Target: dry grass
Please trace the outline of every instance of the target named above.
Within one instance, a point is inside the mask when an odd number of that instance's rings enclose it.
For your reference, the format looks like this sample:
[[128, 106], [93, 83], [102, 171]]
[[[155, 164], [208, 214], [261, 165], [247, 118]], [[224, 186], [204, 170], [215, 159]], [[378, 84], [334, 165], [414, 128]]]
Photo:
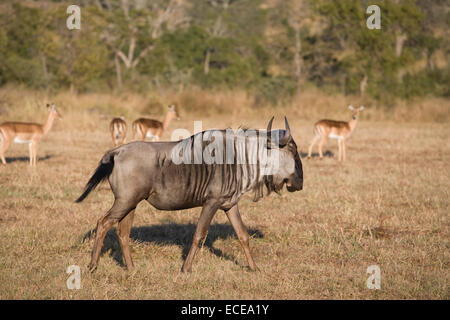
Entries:
[[[159, 119], [158, 103], [152, 103], [148, 97], [95, 95], [72, 96], [67, 92], [51, 97], [60, 107], [64, 117], [43, 140], [39, 147], [37, 169], [28, 168], [28, 147], [16, 144], [7, 151], [8, 165], [0, 167], [0, 299], [327, 299], [449, 299], [449, 254], [450, 126], [448, 122], [406, 122], [396, 125], [387, 114], [377, 114], [369, 107], [348, 143], [348, 162], [339, 165], [334, 156], [321, 160], [304, 161], [304, 190], [293, 194], [272, 195], [255, 204], [248, 195], [239, 202], [243, 218], [252, 235], [251, 248], [260, 272], [247, 272], [245, 256], [224, 214], [218, 211], [210, 229], [206, 243], [195, 259], [192, 274], [182, 274], [180, 270], [183, 258], [189, 247], [200, 209], [170, 212], [158, 211], [146, 203], [139, 204], [132, 234], [132, 253], [137, 270], [129, 273], [124, 269], [119, 245], [114, 232], [108, 234], [97, 272], [89, 275], [87, 269], [93, 242], [89, 235], [99, 217], [110, 208], [113, 198], [108, 185], [103, 185], [81, 204], [73, 204], [101, 156], [112, 144], [108, 130], [109, 118], [117, 113], [125, 114], [129, 122], [136, 116], [151, 113]], [[272, 112], [277, 114], [275, 126], [282, 124], [281, 115], [288, 114], [295, 139], [303, 152], [312, 136], [312, 120], [327, 115], [349, 118], [345, 108], [350, 99], [342, 97], [319, 97], [315, 110], [290, 108], [254, 110], [251, 106], [241, 107], [235, 104], [250, 99], [240, 92], [235, 99], [231, 94], [207, 96], [208, 104], [225, 105], [227, 101], [232, 107], [217, 112], [213, 107], [208, 114], [180, 105], [189, 93], [173, 95], [182, 109], [182, 121], [171, 124], [171, 129], [182, 127], [193, 131], [193, 120], [203, 120], [203, 128], [245, 125], [258, 128], [264, 127]], [[46, 113], [35, 104], [47, 102], [46, 94], [1, 90], [0, 121], [12, 119], [43, 121]], [[381, 268], [381, 290], [367, 290], [366, 285], [366, 268], [374, 263]], [[66, 267], [78, 264], [82, 270], [81, 290], [67, 290]], [[438, 103], [433, 112], [445, 115], [448, 101], [424, 101], [423, 106]], [[153, 98], [162, 105], [171, 100], [168, 94]], [[331, 140], [325, 149], [336, 155], [338, 147]], [[313, 94], [304, 98], [313, 104]], [[170, 138], [170, 132], [166, 132], [164, 138]]]

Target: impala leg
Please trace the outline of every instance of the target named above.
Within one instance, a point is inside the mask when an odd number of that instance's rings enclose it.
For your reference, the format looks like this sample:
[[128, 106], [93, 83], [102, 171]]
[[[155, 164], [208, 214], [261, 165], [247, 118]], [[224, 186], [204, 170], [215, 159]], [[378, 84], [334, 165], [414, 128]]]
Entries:
[[37, 142], [33, 142], [31, 145], [32, 155], [32, 160], [33, 158], [32, 165], [35, 166], [36, 166], [37, 160]]
[[4, 154], [5, 152], [9, 147], [11, 145], [12, 139], [8, 139], [5, 137], [4, 136], [2, 140], [2, 144], [0, 146], [0, 157], [3, 164], [6, 164], [6, 160]]
[[227, 216], [235, 231], [242, 246], [248, 262], [249, 268], [253, 271], [257, 270], [257, 267], [252, 257], [249, 246], [249, 236], [247, 231], [244, 225], [239, 212], [238, 205], [236, 205], [226, 212]]
[[319, 151], [319, 158], [322, 159], [323, 159], [323, 155], [322, 148], [325, 143], [327, 139], [327, 136], [323, 134], [321, 137], [318, 147]]
[[340, 139], [338, 139], [338, 161], [341, 161], [342, 159], [342, 140]]
[[147, 133], [146, 129], [144, 129], [140, 126], [142, 125], [138, 125], [136, 128], [136, 133], [138, 137], [139, 140], [144, 141], [145, 141], [145, 140]]
[[29, 143], [29, 163], [31, 167], [33, 164], [33, 152], [32, 143]]
[[343, 159], [344, 162], [346, 159], [346, 150], [345, 139], [342, 139], [342, 143], [341, 141], [342, 145]]
[[96, 236], [94, 245], [91, 256], [91, 261], [88, 267], [92, 273], [97, 267], [98, 262], [105, 237], [108, 230], [116, 223], [120, 221], [136, 207], [137, 203], [132, 203], [121, 201], [116, 200], [113, 205], [113, 206], [103, 217], [98, 220], [96, 232]]
[[134, 125], [133, 128], [133, 141], [141, 140], [145, 140], [145, 135], [141, 130], [139, 125]]
[[182, 272], [190, 272], [192, 267], [192, 263], [199, 246], [201, 246], [203, 242], [206, 237], [209, 226], [213, 217], [218, 209], [218, 205], [214, 203], [215, 204], [205, 204], [202, 209], [202, 210], [196, 229], [191, 247], [187, 257], [182, 267]]
[[308, 159], [311, 158], [312, 151], [314, 144], [318, 141], [320, 137], [319, 135], [315, 135], [309, 147], [308, 151], [308, 155], [307, 157]]
[[130, 240], [130, 232], [133, 222], [135, 210], [133, 210], [125, 216], [118, 224], [116, 231], [118, 237], [122, 252], [123, 257], [129, 271], [134, 269], [134, 265], [132, 260], [131, 255], [129, 244]]

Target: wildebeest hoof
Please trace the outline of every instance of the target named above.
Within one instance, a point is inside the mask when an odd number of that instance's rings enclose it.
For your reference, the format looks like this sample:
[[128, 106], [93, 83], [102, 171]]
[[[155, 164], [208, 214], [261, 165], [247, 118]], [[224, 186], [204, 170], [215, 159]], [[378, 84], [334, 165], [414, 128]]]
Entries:
[[255, 272], [260, 272], [261, 270], [256, 266], [255, 265], [252, 269], [249, 265], [247, 268], [248, 271]]
[[191, 268], [185, 268], [184, 265], [181, 269], [181, 272], [186, 273], [191, 273]]
[[97, 270], [97, 265], [95, 265], [89, 264], [88, 267], [89, 272], [91, 273], [95, 272], [96, 268]]

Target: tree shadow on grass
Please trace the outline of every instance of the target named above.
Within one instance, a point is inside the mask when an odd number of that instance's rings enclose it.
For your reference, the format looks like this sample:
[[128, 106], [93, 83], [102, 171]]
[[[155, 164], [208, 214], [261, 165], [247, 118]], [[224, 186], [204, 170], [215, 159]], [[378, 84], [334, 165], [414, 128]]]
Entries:
[[[182, 248], [182, 260], [186, 258], [192, 243], [193, 236], [197, 225], [192, 223], [185, 224], [171, 223], [157, 225], [137, 227], [132, 228], [130, 234], [130, 239], [137, 242], [144, 243], [153, 243], [161, 246], [170, 245], [176, 245]], [[219, 239], [227, 239], [232, 238], [238, 240], [235, 232], [231, 225], [225, 224], [216, 224], [211, 225], [208, 230], [207, 236], [203, 246], [217, 256], [233, 262], [237, 265], [240, 265], [235, 258], [214, 247], [214, 242]], [[116, 233], [116, 227], [109, 230], [105, 238], [101, 252], [102, 255], [108, 252], [120, 266], [125, 267], [119, 242]], [[248, 232], [251, 238], [264, 238], [263, 233], [258, 229], [249, 228]], [[86, 233], [83, 237], [83, 242], [95, 237], [95, 228]]]
[[[21, 162], [29, 162], [30, 160], [29, 156], [22, 156], [20, 157], [5, 157], [6, 163]], [[37, 162], [47, 160], [53, 157], [52, 155], [47, 155], [43, 157], [37, 157]]]

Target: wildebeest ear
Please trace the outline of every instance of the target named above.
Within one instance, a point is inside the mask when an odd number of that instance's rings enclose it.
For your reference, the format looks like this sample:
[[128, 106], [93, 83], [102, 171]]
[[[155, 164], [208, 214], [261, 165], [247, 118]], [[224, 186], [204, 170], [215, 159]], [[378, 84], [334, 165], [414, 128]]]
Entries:
[[285, 132], [284, 136], [280, 139], [279, 145], [282, 146], [284, 146], [292, 139], [291, 132], [287, 118], [285, 116]]

